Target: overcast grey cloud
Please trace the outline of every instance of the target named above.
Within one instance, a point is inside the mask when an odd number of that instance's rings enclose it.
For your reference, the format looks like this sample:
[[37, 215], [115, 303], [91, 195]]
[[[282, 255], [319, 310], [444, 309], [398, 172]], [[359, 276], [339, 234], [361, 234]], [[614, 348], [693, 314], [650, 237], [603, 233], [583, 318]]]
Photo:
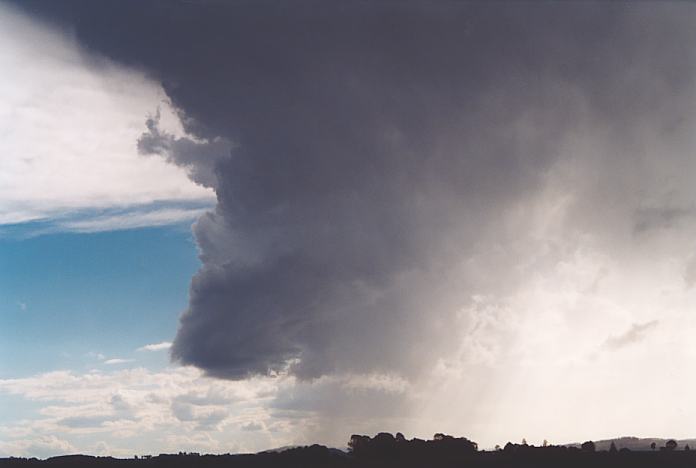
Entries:
[[[404, 415], [417, 395], [356, 393], [339, 403], [330, 376], [391, 375], [412, 383], [427, 375], [458, 379], [468, 395], [487, 398], [480, 381], [497, 388], [522, 365], [561, 369], [600, 347], [614, 349], [637, 341], [663, 314], [689, 320], [674, 290], [674, 271], [682, 289], [685, 261], [693, 251], [694, 148], [695, 6], [686, 3], [468, 2], [219, 2], [131, 3], [93, 7], [87, 2], [68, 2], [72, 7], [57, 12], [42, 2], [44, 13], [72, 25], [79, 41], [131, 66], [141, 67], [162, 82], [190, 137], [175, 137], [160, 128], [156, 114], [148, 119], [138, 149], [186, 168], [193, 181], [216, 190], [217, 206], [197, 220], [194, 230], [203, 265], [191, 282], [189, 307], [183, 314], [170, 352], [177, 362], [196, 366], [212, 376], [236, 380], [259, 374], [289, 374], [300, 378], [300, 386], [275, 401], [276, 410], [308, 409], [307, 400], [321, 415], [358, 405]], [[621, 326], [639, 324], [602, 344], [613, 328], [597, 333], [597, 326]], [[172, 407], [180, 420], [195, 405]]]

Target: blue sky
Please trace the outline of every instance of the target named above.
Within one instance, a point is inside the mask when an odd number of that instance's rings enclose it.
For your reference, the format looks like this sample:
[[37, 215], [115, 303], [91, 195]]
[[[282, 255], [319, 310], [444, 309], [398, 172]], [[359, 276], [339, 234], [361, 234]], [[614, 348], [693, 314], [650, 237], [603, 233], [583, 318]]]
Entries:
[[[24, 376], [56, 369], [81, 369], [99, 364], [95, 356], [100, 354], [108, 358], [151, 360], [151, 353], [136, 353], [136, 349], [147, 344], [170, 341], [176, 330], [178, 317], [187, 305], [188, 283], [199, 265], [189, 224], [172, 226], [92, 233], [56, 233], [24, 238], [18, 228], [13, 237], [0, 238], [0, 354], [14, 358], [0, 360], [0, 378]], [[24, 226], [30, 232], [31, 226]]]

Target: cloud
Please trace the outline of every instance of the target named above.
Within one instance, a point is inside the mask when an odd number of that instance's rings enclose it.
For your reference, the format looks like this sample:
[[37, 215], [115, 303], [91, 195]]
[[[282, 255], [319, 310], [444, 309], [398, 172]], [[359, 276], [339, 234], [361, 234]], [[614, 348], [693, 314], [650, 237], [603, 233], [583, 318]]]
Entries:
[[[328, 403], [330, 393], [336, 396], [351, 395], [364, 405], [368, 401], [357, 396], [380, 390], [389, 379], [376, 376], [356, 376], [338, 381], [325, 379], [315, 385], [306, 383], [298, 388], [292, 377], [258, 378], [247, 381], [222, 381], [206, 377], [197, 369], [180, 367], [154, 371], [141, 368], [85, 373], [58, 371], [17, 379], [0, 379], [0, 400], [8, 395], [31, 402], [34, 413], [28, 413], [25, 419], [0, 424], [0, 456], [18, 455], [41, 456], [50, 453], [30, 444], [60, 435], [65, 452], [102, 453], [106, 443], [110, 455], [130, 456], [134, 453], [154, 453], [189, 450], [225, 453], [232, 451], [257, 451], [279, 446], [318, 441], [345, 444], [346, 434], [311, 440], [305, 428], [318, 428], [317, 411], [320, 407], [311, 405], [314, 394], [323, 394], [322, 405]], [[348, 427], [355, 407], [343, 406], [344, 410], [332, 413], [338, 433], [341, 426]], [[350, 428], [365, 429], [352, 423]]]
[[619, 335], [609, 337], [604, 343], [604, 347], [611, 350], [615, 350], [638, 343], [645, 338], [649, 331], [653, 330], [659, 323], [658, 319], [643, 323], [635, 323], [625, 332]]
[[214, 430], [218, 429], [220, 423], [229, 416], [228, 410], [216, 408], [197, 407], [191, 404], [175, 399], [172, 403], [171, 408], [172, 414], [181, 422], [196, 422], [196, 430]]
[[[606, 12], [590, 6], [517, 8], [463, 5], [453, 8], [412, 6], [352, 7], [339, 15], [331, 4], [318, 9], [275, 12], [259, 7], [200, 12], [212, 32], [221, 17], [235, 35], [181, 34], [173, 50], [189, 50], [200, 70], [216, 69], [216, 74], [190, 73], [190, 65], [164, 51], [153, 68], [177, 84], [166, 91], [199, 139], [169, 137], [152, 117], [138, 143], [141, 151], [164, 155], [169, 161], [187, 168], [193, 179], [216, 190], [217, 209], [201, 217], [194, 227], [203, 265], [192, 281], [190, 302], [172, 346], [172, 356], [181, 363], [198, 366], [213, 376], [235, 379], [286, 372], [306, 379], [345, 373], [393, 372], [415, 381], [436, 362], [454, 352], [473, 318], [458, 312], [471, 309], [474, 296], [507, 296], [583, 249], [609, 252], [632, 232], [636, 213], [651, 200], [661, 207], [676, 190], [678, 202], [693, 192], [684, 176], [669, 173], [672, 191], [650, 179], [656, 164], [651, 154], [671, 159], [671, 167], [691, 166], [680, 147], [690, 145], [684, 125], [693, 116], [674, 95], [691, 96], [685, 80], [673, 81], [664, 70], [671, 54], [653, 60], [643, 50], [668, 47], [665, 30], [691, 38], [689, 28], [672, 9], [664, 9], [648, 33], [640, 26], [647, 11], [617, 6]], [[148, 62], [148, 52], [109, 49], [110, 53]], [[597, 31], [590, 43], [577, 40], [576, 32], [591, 27]], [[267, 29], [245, 26], [258, 21], [274, 33], [269, 41], [258, 39]], [[669, 130], [657, 130], [663, 118], [681, 121]], [[678, 62], [683, 76], [693, 76], [693, 63]], [[234, 142], [229, 156], [219, 141]], [[514, 38], [497, 34], [500, 30], [516, 31]], [[503, 46], [514, 41], [517, 52]], [[543, 47], [551, 37], [555, 47]]]
[[696, 255], [691, 255], [684, 266], [683, 277], [687, 287], [693, 287], [696, 282]]
[[[696, 194], [688, 174], [695, 169], [691, 131], [694, 63], [680, 48], [693, 40], [692, 11], [682, 6], [574, 5], [455, 4], [432, 6], [418, 3], [338, 6], [330, 2], [316, 8], [210, 4], [200, 8], [169, 6], [189, 28], [163, 20], [155, 28], [145, 18], [162, 18], [160, 10], [130, 3], [117, 11], [86, 6], [76, 12], [82, 24], [109, 24], [131, 18], [136, 7], [142, 19], [129, 25], [128, 41], [104, 28], [78, 28], [81, 43], [115, 60], [138, 65], [160, 80], [186, 131], [166, 129], [165, 113], [150, 114], [137, 141], [138, 150], [182, 167], [195, 182], [215, 190], [217, 205], [193, 225], [203, 265], [191, 282], [190, 301], [170, 351], [181, 364], [194, 365], [215, 376], [234, 379], [287, 373], [306, 379], [353, 374], [395, 374], [413, 383], [465, 351], [467, 365], [495, 365], [508, 356], [516, 338], [527, 344], [527, 360], [545, 361], [542, 333], [522, 327], [533, 311], [545, 318], [542, 329], [557, 329], [584, 342], [589, 325], [561, 327], [578, 303], [591, 303], [600, 311], [586, 321], [641, 322], [651, 315], [608, 278], [595, 285], [600, 270], [620, 272], [638, 283], [660, 267], [660, 277], [671, 280], [673, 271], [659, 262], [682, 255], [694, 223], [675, 214], [651, 214], [651, 207], [689, 207]], [[543, 283], [567, 295], [542, 293], [536, 285]], [[535, 301], [547, 301], [557, 307], [547, 315]], [[663, 218], [666, 229], [641, 229]], [[552, 278], [581, 282], [581, 290]], [[161, 43], [162, 32], [171, 29], [171, 42]], [[480, 309], [476, 298], [485, 298], [491, 307]], [[656, 283], [644, 292], [659, 298]]]
[[61, 232], [92, 233], [178, 225], [189, 227], [198, 217], [207, 212], [210, 208], [209, 204], [198, 202], [185, 203], [179, 202], [157, 202], [135, 207], [121, 208], [75, 210], [52, 218], [4, 226], [0, 230], [0, 237], [8, 239], [23, 239]]
[[98, 415], [96, 416], [77, 416], [64, 418], [57, 421], [58, 425], [64, 426], [72, 428], [83, 428], [100, 427], [105, 422], [113, 420], [110, 416], [104, 416]]
[[186, 222], [192, 222], [208, 210], [204, 208], [195, 208], [193, 209], [160, 209], [152, 211], [142, 211], [136, 210], [114, 215], [98, 216], [80, 220], [64, 221], [60, 221], [55, 224], [61, 231], [80, 232], [84, 233], [132, 229], [155, 226], [162, 226]]
[[[95, 453], [96, 447], [91, 441], [100, 441], [108, 443], [110, 454], [132, 456], [133, 450], [142, 453], [155, 453], [179, 450], [172, 438], [197, 438], [199, 431], [217, 431], [217, 427], [226, 418], [236, 427], [240, 419], [265, 417], [259, 403], [258, 392], [272, 393], [279, 383], [274, 382], [222, 383], [203, 377], [199, 371], [184, 368], [168, 369], [158, 372], [138, 368], [101, 372], [76, 373], [64, 371], [41, 374], [21, 379], [0, 380], [0, 398], [8, 394], [33, 402], [36, 413], [31, 415], [29, 420], [11, 422], [17, 426], [0, 425], [0, 437], [6, 445], [0, 446], [0, 453], [7, 455], [29, 455], [38, 456], [38, 452], [22, 441], [37, 440], [57, 434], [72, 447], [74, 452]], [[235, 435], [221, 432], [215, 436], [211, 450], [222, 452], [229, 451], [224, 442]], [[244, 401], [244, 405], [231, 413], [234, 401]], [[249, 438], [240, 438], [250, 449], [255, 447]], [[181, 420], [170, 409], [180, 405], [183, 412], [177, 413]], [[24, 427], [21, 432], [14, 427]]]
[[25, 455], [34, 457], [43, 458], [77, 453], [75, 447], [66, 441], [53, 435], [45, 435], [29, 440], [17, 440], [0, 442], [0, 453]]
[[104, 361], [103, 363], [107, 365], [112, 365], [123, 364], [127, 363], [134, 362], [134, 359], [113, 358]]
[[144, 346], [137, 349], [137, 351], [155, 351], [168, 350], [171, 346], [172, 342], [159, 342], [161, 343], [149, 344]]
[[696, 210], [693, 208], [666, 206], [660, 206], [656, 207], [646, 207], [639, 209], [636, 213], [635, 232], [639, 234], [654, 229], [663, 228], [670, 228], [681, 221], [688, 220], [693, 220], [696, 216]]
[[215, 406], [226, 405], [233, 402], [232, 401], [229, 396], [222, 393], [214, 388], [210, 388], [205, 394], [199, 394], [201, 393], [192, 391], [185, 394], [182, 394], [176, 397], [176, 402], [186, 404], [184, 405], [199, 406]]
[[262, 424], [251, 421], [251, 422], [246, 423], [241, 426], [241, 430], [246, 431], [253, 432], [262, 430], [264, 427]]
[[[187, 179], [185, 172], [159, 159], [139, 156], [135, 141], [144, 128], [142, 117], [160, 107], [167, 118], [162, 119], [173, 132], [181, 126], [160, 85], [141, 72], [118, 64], [81, 46], [62, 30], [29, 18], [3, 3], [0, 24], [0, 67], [7, 71], [0, 80], [0, 96], [4, 110], [0, 114], [0, 126], [4, 129], [0, 149], [0, 225], [51, 219], [83, 210], [137, 207], [159, 201], [188, 202], [211, 202], [211, 192]], [[143, 213], [117, 218], [111, 217], [69, 222], [57, 225], [66, 229], [90, 232], [105, 229], [167, 224], [174, 219], [191, 219], [196, 214], [163, 210], [159, 213]]]
[[232, 142], [225, 138], [218, 137], [211, 140], [194, 138], [190, 136], [179, 137], [161, 128], [161, 114], [159, 110], [157, 114], [147, 119], [146, 124], [148, 131], [140, 136], [137, 143], [139, 153], [147, 156], [155, 154], [162, 156], [169, 162], [185, 168], [191, 180], [202, 186], [211, 188], [218, 185], [217, 176], [214, 169], [219, 161], [228, 157], [233, 146]]

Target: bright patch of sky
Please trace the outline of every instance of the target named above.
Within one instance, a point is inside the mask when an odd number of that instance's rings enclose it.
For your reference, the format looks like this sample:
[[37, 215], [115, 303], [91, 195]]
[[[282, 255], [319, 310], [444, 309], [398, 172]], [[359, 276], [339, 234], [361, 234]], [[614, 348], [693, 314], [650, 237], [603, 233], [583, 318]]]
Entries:
[[[0, 224], [12, 224], [36, 220], [57, 220], [56, 225], [61, 230], [90, 231], [130, 228], [190, 221], [200, 214], [201, 206], [214, 200], [212, 192], [191, 182], [183, 169], [170, 165], [160, 158], [138, 155], [137, 138], [145, 129], [145, 118], [160, 109], [160, 125], [165, 125], [173, 134], [182, 134], [181, 124], [170, 107], [160, 84], [139, 71], [126, 68], [84, 50], [66, 33], [28, 19], [3, 5], [0, 21], [0, 103]], [[74, 220], [76, 211], [84, 216]]]

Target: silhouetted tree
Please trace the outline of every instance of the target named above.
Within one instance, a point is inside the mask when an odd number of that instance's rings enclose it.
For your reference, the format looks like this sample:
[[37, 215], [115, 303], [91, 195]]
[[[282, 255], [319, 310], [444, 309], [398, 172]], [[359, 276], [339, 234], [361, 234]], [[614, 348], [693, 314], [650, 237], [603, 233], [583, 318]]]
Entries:
[[371, 453], [372, 453], [381, 458], [385, 458], [393, 454], [395, 450], [396, 446], [396, 440], [391, 433], [381, 432], [376, 435], [371, 441]]
[[478, 450], [477, 444], [465, 438], [460, 438], [440, 433], [436, 433], [433, 438], [433, 443], [450, 451], [464, 453], [474, 452]]
[[595, 452], [596, 448], [594, 442], [590, 441], [587, 441], [581, 444], [581, 450], [587, 452]]
[[688, 444], [686, 444], [684, 448], [684, 451], [690, 451], [690, 448]]
[[651, 450], [655, 450], [656, 448], [656, 443], [654, 442], [653, 441], [650, 445]]
[[617, 449], [615, 444], [612, 440], [610, 447], [609, 452], [613, 453], [617, 452]]
[[351, 437], [348, 445], [350, 452], [355, 454], [360, 455], [366, 451], [368, 447], [371, 440], [369, 436], [359, 435], [354, 434]]
[[[685, 453], [676, 453], [659, 456], [641, 451], [630, 452], [625, 446], [619, 450], [620, 454], [608, 456], [606, 451], [597, 452], [595, 444], [589, 441], [578, 447], [563, 447], [550, 445], [545, 448], [518, 444], [507, 443], [504, 450], [479, 454], [473, 451], [477, 445], [467, 439], [439, 433], [435, 440], [407, 439], [401, 434], [381, 433], [374, 437], [353, 434], [349, 442], [350, 454], [318, 445], [291, 448], [286, 450], [234, 455], [200, 455], [195, 452], [183, 452], [153, 456], [145, 455], [125, 460], [108, 457], [98, 457], [78, 455], [57, 457], [46, 460], [14, 458], [0, 458], [0, 468], [243, 468], [385, 468], [389, 467], [410, 468], [609, 468], [623, 467], [640, 468], [677, 468], [696, 467], [696, 455]], [[677, 442], [669, 440], [659, 450], [676, 450]]]
[[395, 440], [394, 436], [390, 433], [385, 432], [381, 432], [376, 435], [373, 440], [376, 444], [388, 445], [392, 445], [395, 441]]

